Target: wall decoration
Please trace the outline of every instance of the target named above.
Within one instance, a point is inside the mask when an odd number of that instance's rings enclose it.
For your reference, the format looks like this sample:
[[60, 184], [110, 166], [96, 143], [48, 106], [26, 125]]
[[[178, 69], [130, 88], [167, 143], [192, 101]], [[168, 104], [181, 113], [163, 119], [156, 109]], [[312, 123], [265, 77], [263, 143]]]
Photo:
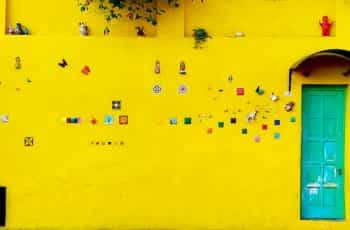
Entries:
[[162, 87], [158, 84], [156, 85], [154, 85], [153, 88], [153, 93], [156, 94], [160, 94], [162, 90]]
[[91, 71], [89, 67], [90, 66], [84, 66], [82, 70], [81, 71], [83, 74], [88, 75]]
[[228, 82], [231, 83], [233, 82], [233, 77], [234, 76], [230, 75], [228, 77]]
[[237, 96], [244, 96], [245, 91], [244, 88], [237, 88], [236, 91]]
[[155, 74], [160, 74], [161, 71], [160, 66], [160, 62], [158, 59], [155, 64], [155, 69], [154, 70]]
[[23, 35], [24, 34], [21, 23], [16, 23], [15, 32], [16, 35]]
[[104, 124], [107, 125], [112, 125], [114, 122], [114, 117], [111, 115], [105, 115], [104, 120]]
[[241, 132], [243, 135], [247, 135], [248, 133], [248, 129], [247, 128], [243, 128], [241, 131]]
[[67, 117], [66, 119], [66, 123], [69, 124], [77, 124], [81, 123], [81, 118], [79, 117]]
[[260, 143], [261, 141], [261, 137], [258, 135], [257, 134], [254, 138], [254, 140], [256, 143]]
[[110, 30], [108, 26], [107, 25], [104, 29], [104, 36], [106, 36], [110, 34]]
[[276, 140], [280, 140], [281, 138], [281, 134], [277, 132], [275, 133], [274, 134], [274, 139]]
[[262, 130], [264, 130], [264, 131], [268, 130], [268, 125], [267, 124], [263, 124], [262, 126]]
[[259, 85], [256, 89], [256, 93], [259, 95], [263, 95], [264, 93], [264, 91]]
[[169, 123], [171, 125], [177, 125], [178, 121], [177, 122], [177, 118], [173, 117], [175, 118], [170, 118]]
[[112, 101], [112, 109], [115, 110], [121, 110], [121, 101], [117, 100], [119, 101]]
[[87, 23], [81, 22], [80, 21], [79, 26], [80, 35], [84, 36], [88, 36], [89, 34], [88, 26], [85, 24]]
[[186, 85], [180, 85], [178, 89], [178, 93], [181, 95], [183, 95], [187, 93], [188, 89]]
[[295, 123], [297, 119], [295, 118], [297, 117], [292, 116], [290, 119], [291, 124], [292, 123]]
[[119, 118], [119, 124], [122, 125], [128, 125], [128, 116], [126, 115], [120, 115]]
[[250, 122], [254, 121], [256, 118], [258, 112], [259, 111], [255, 110], [254, 111], [247, 115], [247, 121]]
[[237, 38], [240, 38], [245, 37], [245, 33], [243, 32], [239, 32], [239, 31], [235, 33], [235, 37]]
[[18, 55], [15, 59], [15, 67], [17, 70], [21, 69], [21, 59]]
[[89, 145], [102, 146], [123, 146], [125, 145], [125, 141], [114, 141], [109, 139], [107, 140], [95, 140], [88, 142], [91, 144]]
[[59, 66], [63, 68], [65, 68], [68, 64], [66, 60], [64, 59], [62, 59], [61, 62], [58, 63]]
[[0, 115], [1, 124], [2, 123], [8, 123], [9, 121], [9, 116], [7, 114], [4, 114]]
[[295, 105], [295, 103], [293, 102], [289, 102], [289, 103], [284, 106], [286, 107], [284, 107], [286, 112], [291, 112], [293, 109]]
[[231, 118], [230, 121], [231, 124], [236, 124], [237, 122], [237, 118]]
[[332, 25], [333, 27], [333, 22], [330, 21], [328, 16], [323, 16], [321, 21], [320, 24], [322, 31], [322, 36], [330, 36]]
[[9, 35], [14, 35], [15, 33], [15, 29], [11, 26], [9, 26], [8, 29], [8, 31], [7, 31]]
[[187, 125], [191, 125], [192, 123], [192, 118], [190, 117], [185, 117], [184, 120], [184, 124]]
[[271, 99], [273, 102], [277, 102], [279, 99], [279, 97], [273, 93], [271, 95]]
[[96, 125], [98, 122], [96, 118], [92, 118], [90, 121], [90, 122], [92, 125]]
[[30, 147], [34, 146], [34, 138], [32, 137], [24, 137], [24, 146], [26, 147]]
[[224, 122], [218, 122], [218, 128], [224, 128]]
[[274, 123], [275, 126], [280, 126], [281, 123], [280, 120], [275, 120]]
[[186, 65], [184, 61], [181, 61], [180, 64], [180, 69], [179, 73], [182, 75], [186, 75], [187, 71], [186, 73]]
[[30, 33], [29, 28], [28, 27], [24, 27], [23, 30], [23, 35], [29, 35]]

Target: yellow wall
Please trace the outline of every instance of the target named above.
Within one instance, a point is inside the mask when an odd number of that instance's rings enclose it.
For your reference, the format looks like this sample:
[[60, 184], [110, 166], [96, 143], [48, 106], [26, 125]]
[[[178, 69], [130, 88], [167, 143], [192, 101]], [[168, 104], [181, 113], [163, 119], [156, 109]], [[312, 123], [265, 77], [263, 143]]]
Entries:
[[[78, 229], [113, 228], [230, 229], [350, 229], [349, 221], [300, 221], [300, 177], [301, 87], [302, 83], [348, 84], [350, 80], [340, 76], [344, 67], [320, 69], [309, 79], [295, 76], [292, 98], [283, 96], [288, 86], [288, 68], [299, 58], [319, 50], [330, 48], [350, 49], [346, 27], [350, 20], [347, 14], [350, 6], [336, 0], [337, 36], [329, 38], [302, 36], [309, 33], [306, 24], [299, 36], [248, 36], [242, 39], [215, 37], [208, 42], [208, 48], [200, 50], [193, 49], [193, 39], [183, 37], [187, 12], [184, 7], [160, 17], [157, 37], [147, 38], [91, 36], [85, 39], [75, 36], [79, 14], [74, 1], [64, 7], [58, 6], [74, 19], [61, 17], [55, 10], [49, 21], [41, 20], [39, 12], [48, 16], [42, 0], [30, 6], [27, 1], [11, 0], [10, 14], [18, 9], [21, 14], [6, 17], [12, 22], [18, 17], [33, 24], [33, 37], [4, 36], [0, 37], [0, 97], [0, 114], [10, 114], [9, 124], [0, 124], [0, 185], [8, 187], [7, 227], [11, 229], [48, 228]], [[114, 125], [109, 127], [102, 124], [105, 114], [129, 115], [129, 126]], [[245, 122], [245, 116], [257, 106], [262, 110], [270, 110], [265, 121], [260, 117], [250, 125]], [[178, 117], [180, 124], [185, 116], [193, 117], [193, 125], [169, 127], [168, 120], [172, 116]], [[68, 126], [60, 121], [64, 116], [82, 116], [82, 125]], [[125, 141], [125, 146], [94, 146], [89, 143], [98, 140]], [[111, 111], [111, 100], [122, 99], [122, 112]], [[188, 74], [184, 77], [178, 75], [178, 65], [183, 60], [187, 63]], [[282, 106], [291, 100], [296, 102], [295, 113], [286, 113]], [[34, 136], [35, 144], [33, 148], [23, 146], [24, 136]], [[179, 96], [176, 90], [181, 83], [190, 87], [187, 95]], [[163, 92], [159, 97], [152, 94], [152, 86], [158, 83], [162, 84]], [[161, 76], [153, 73], [154, 63], [158, 58], [161, 62]], [[244, 87], [247, 93], [243, 98], [235, 96], [236, 87]], [[14, 69], [16, 55], [22, 57], [22, 70]], [[255, 95], [256, 86], [261, 84], [267, 93], [263, 96]], [[270, 101], [269, 96], [272, 91], [282, 98], [277, 104]], [[92, 71], [88, 77], [79, 72], [84, 65], [89, 65]], [[350, 190], [346, 183], [346, 213], [350, 213], [349, 196]], [[70, 66], [62, 70], [56, 64], [64, 57]], [[94, 128], [88, 121], [94, 115], [101, 122]], [[213, 114], [213, 119], [200, 121], [198, 115]], [[322, 5], [314, 4], [312, 12], [321, 12], [326, 1]], [[238, 119], [238, 125], [229, 125], [228, 120], [236, 115]], [[345, 157], [346, 169], [350, 167], [347, 142]], [[55, 27], [52, 34], [47, 28], [52, 21], [61, 26]], [[278, 141], [273, 139], [273, 132], [281, 132], [282, 138]], [[217, 129], [217, 121], [225, 121], [225, 129]], [[247, 137], [240, 134], [243, 127], [250, 129]], [[254, 142], [254, 135], [261, 135], [262, 141], [258, 144]], [[274, 119], [281, 119], [281, 127], [273, 126]], [[96, 23], [96, 30], [105, 26], [103, 20]], [[212, 136], [205, 133], [208, 127], [215, 128]], [[263, 123], [269, 124], [269, 131], [260, 130]], [[297, 124], [289, 123], [290, 116], [296, 116]], [[230, 84], [227, 80], [228, 74], [233, 74], [234, 81]], [[225, 27], [216, 34], [226, 34], [229, 27]], [[256, 1], [252, 1], [250, 8], [260, 6]], [[315, 13], [315, 24], [322, 16]], [[300, 8], [297, 0], [289, 2]], [[211, 19], [203, 16], [204, 23]], [[310, 34], [317, 34], [315, 27]], [[65, 36], [54, 36], [56, 32]], [[28, 77], [33, 83], [26, 83]], [[345, 182], [350, 179], [347, 173]]]

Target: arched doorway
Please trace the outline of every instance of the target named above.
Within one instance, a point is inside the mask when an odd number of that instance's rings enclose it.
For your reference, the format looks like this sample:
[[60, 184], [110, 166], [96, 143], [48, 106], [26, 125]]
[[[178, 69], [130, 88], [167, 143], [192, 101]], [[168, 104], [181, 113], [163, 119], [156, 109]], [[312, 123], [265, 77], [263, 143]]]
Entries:
[[[326, 219], [341, 220], [345, 219], [344, 176], [345, 121], [346, 101], [347, 88], [346, 84], [329, 85], [317, 84], [302, 85], [302, 127], [301, 170], [301, 194], [300, 198], [301, 206], [301, 219]], [[292, 78], [294, 72], [298, 72], [303, 77], [311, 78], [316, 68], [323, 68], [327, 67], [327, 63], [340, 64], [350, 66], [350, 52], [345, 50], [333, 49], [318, 52], [308, 56], [295, 63], [290, 69], [288, 90], [292, 91]], [[346, 77], [350, 74], [350, 71], [345, 71], [340, 74]]]

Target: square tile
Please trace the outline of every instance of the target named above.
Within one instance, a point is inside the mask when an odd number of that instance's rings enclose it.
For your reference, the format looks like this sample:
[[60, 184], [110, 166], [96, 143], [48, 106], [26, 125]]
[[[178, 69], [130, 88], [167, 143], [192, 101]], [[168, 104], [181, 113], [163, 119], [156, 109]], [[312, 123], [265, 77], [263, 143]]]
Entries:
[[126, 115], [120, 115], [119, 118], [119, 124], [122, 125], [128, 125], [128, 116]]
[[220, 128], [224, 128], [224, 122], [218, 122], [218, 127]]
[[236, 90], [237, 96], [244, 96], [245, 91], [244, 88], [237, 88]]
[[115, 110], [120, 110], [121, 108], [121, 101], [112, 101], [112, 109]]
[[208, 134], [212, 134], [213, 132], [213, 128], [208, 128], [207, 131]]
[[187, 125], [191, 125], [192, 123], [192, 118], [190, 117], [185, 117], [184, 120], [184, 124]]
[[262, 126], [262, 130], [268, 130], [268, 125], [267, 124], [263, 124]]
[[29, 147], [33, 146], [34, 144], [34, 138], [32, 137], [25, 137], [24, 140], [24, 146]]
[[231, 124], [236, 124], [237, 122], [237, 118], [231, 118], [230, 121]]
[[296, 117], [291, 117], [290, 120], [291, 123], [295, 123], [297, 121]]
[[280, 126], [281, 123], [280, 120], [275, 120], [274, 123], [275, 126]]
[[248, 133], [248, 129], [247, 128], [243, 128], [241, 131], [243, 135], [249, 134]]

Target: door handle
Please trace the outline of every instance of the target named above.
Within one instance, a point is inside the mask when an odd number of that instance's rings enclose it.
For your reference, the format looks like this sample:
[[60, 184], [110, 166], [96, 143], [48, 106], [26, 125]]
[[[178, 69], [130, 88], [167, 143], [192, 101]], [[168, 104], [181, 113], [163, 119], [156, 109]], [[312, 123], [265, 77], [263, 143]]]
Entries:
[[338, 176], [342, 176], [343, 172], [343, 170], [341, 169], [337, 169]]

